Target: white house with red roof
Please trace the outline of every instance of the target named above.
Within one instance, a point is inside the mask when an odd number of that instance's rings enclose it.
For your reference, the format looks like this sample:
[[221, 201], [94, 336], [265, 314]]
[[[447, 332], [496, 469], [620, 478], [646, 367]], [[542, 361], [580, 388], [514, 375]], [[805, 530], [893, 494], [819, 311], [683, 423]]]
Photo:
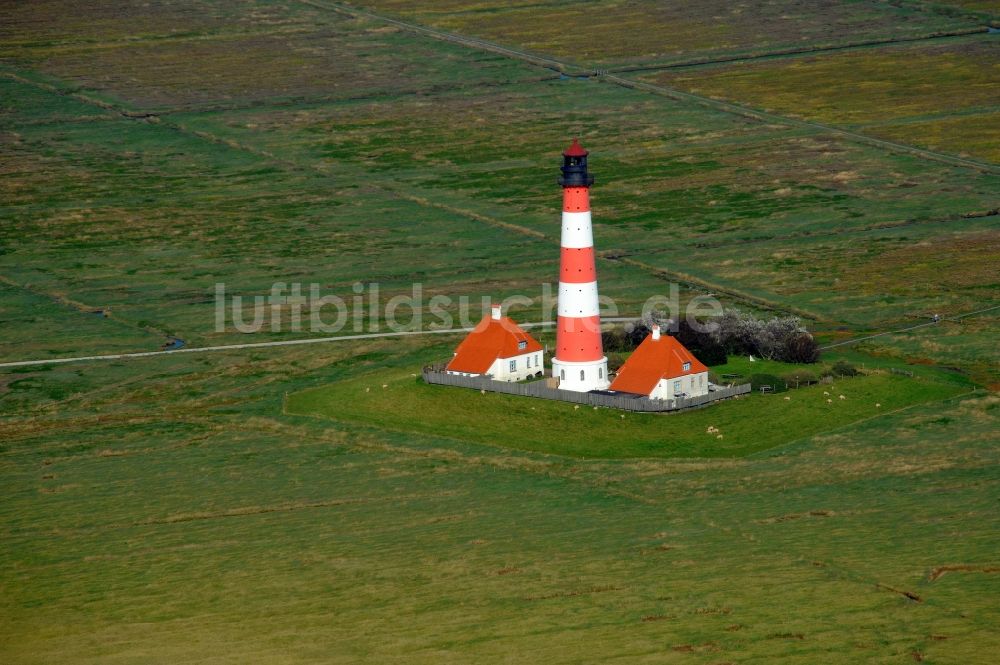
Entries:
[[484, 317], [481, 321], [460, 344], [445, 369], [447, 373], [468, 376], [488, 375], [499, 381], [519, 381], [541, 374], [544, 370], [544, 351], [542, 346], [511, 319], [502, 315], [500, 305], [494, 305], [489, 316]]
[[609, 387], [611, 391], [645, 395], [652, 399], [665, 400], [706, 395], [709, 391], [708, 371], [706, 366], [694, 357], [675, 337], [662, 335], [658, 325], [653, 325], [652, 331], [626, 361]]

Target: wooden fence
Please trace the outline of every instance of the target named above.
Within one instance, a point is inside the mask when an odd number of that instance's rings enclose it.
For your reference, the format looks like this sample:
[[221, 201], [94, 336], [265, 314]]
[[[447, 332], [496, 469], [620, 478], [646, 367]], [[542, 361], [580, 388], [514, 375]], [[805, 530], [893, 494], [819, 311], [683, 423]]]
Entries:
[[485, 376], [465, 376], [446, 373], [438, 366], [428, 366], [423, 369], [423, 378], [427, 383], [467, 388], [537, 398], [563, 401], [591, 406], [605, 407], [638, 412], [666, 412], [703, 406], [716, 401], [751, 393], [750, 383], [726, 387], [719, 386], [703, 396], [670, 400], [654, 400], [644, 396], [625, 394], [609, 394], [598, 392], [577, 392], [548, 387], [542, 380], [521, 383], [497, 381]]

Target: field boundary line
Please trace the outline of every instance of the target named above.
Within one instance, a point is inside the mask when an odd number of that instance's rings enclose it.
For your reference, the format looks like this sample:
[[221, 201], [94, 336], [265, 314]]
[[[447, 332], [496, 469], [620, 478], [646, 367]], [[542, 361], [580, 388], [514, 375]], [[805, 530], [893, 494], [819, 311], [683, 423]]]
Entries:
[[906, 46], [916, 43], [947, 39], [957, 39], [978, 35], [988, 35], [988, 29], [985, 25], [980, 27], [908, 37], [901, 37], [889, 39], [876, 39], [840, 44], [833, 44], [792, 48], [754, 54], [735, 55], [699, 60], [689, 60], [685, 61], [613, 66], [606, 68], [607, 72], [616, 73], [651, 72], [678, 69], [693, 68], [786, 58], [808, 57], [814, 54], [823, 54], [831, 52], [859, 50], [889, 46]]
[[892, 153], [912, 155], [951, 166], [964, 167], [987, 173], [1000, 174], [1000, 165], [992, 164], [878, 138], [837, 126], [777, 114], [757, 109], [743, 104], [714, 99], [687, 92], [671, 87], [627, 79], [613, 74], [608, 74], [601, 78], [622, 86], [665, 96], [680, 101], [688, 101], [736, 115], [761, 121], [814, 129], [872, 147], [880, 148]]
[[842, 346], [853, 344], [887, 335], [897, 334], [931, 326], [939, 325], [940, 321], [955, 321], [973, 315], [995, 310], [1000, 309], [1000, 305], [995, 305], [990, 307], [961, 314], [945, 317], [941, 317], [939, 321], [929, 321], [911, 326], [889, 331], [885, 331], [868, 335], [853, 339], [835, 343], [820, 347], [821, 352], [827, 350]]
[[[76, 91], [65, 90], [50, 82], [36, 81], [11, 71], [0, 70], [1, 75], [28, 85], [33, 85], [56, 95], [66, 96], [116, 114], [126, 119], [147, 121], [159, 127], [230, 149], [247, 153], [294, 172], [310, 172], [327, 177], [344, 170], [344, 165], [338, 165], [338, 171], [313, 163], [305, 163], [281, 157], [268, 150], [248, 145], [235, 139], [215, 135], [205, 131], [188, 127], [176, 120], [167, 118], [168, 114], [143, 114], [131, 110], [124, 104], [94, 98]], [[473, 210], [435, 201], [411, 193], [389, 180], [367, 174], [372, 186], [398, 199], [406, 200], [426, 208], [434, 208], [456, 214], [512, 232], [556, 243], [555, 239], [542, 232], [525, 226], [503, 221]], [[656, 268], [631, 259], [620, 259], [621, 262], [646, 271], [658, 278], [664, 277], [689, 284], [694, 287], [724, 294], [734, 299], [771, 310], [786, 311], [814, 320], [827, 320], [818, 315], [804, 310], [795, 310], [777, 303], [741, 292], [735, 289], [661, 268]]]
[[[96, 354], [96, 355], [0, 362], [0, 369], [9, 368], [80, 362], [120, 360], [160, 356], [250, 349], [327, 343], [345, 341], [440, 334], [454, 334], [473, 331], [473, 327], [384, 332], [272, 341], [243, 343], [201, 347], [185, 347], [176, 349], [140, 352], [131, 352], [115, 354]], [[518, 324], [523, 328], [539, 328], [555, 326], [557, 321], [541, 321]], [[616, 323], [635, 321], [637, 317], [603, 317], [601, 322]]]
[[314, 7], [379, 21], [436, 39], [507, 56], [567, 74], [590, 76], [624, 87], [668, 97], [678, 101], [692, 102], [723, 112], [760, 121], [817, 130], [891, 152], [907, 154], [948, 165], [969, 168], [982, 172], [1000, 174], [1000, 165], [988, 163], [877, 138], [844, 128], [772, 113], [738, 103], [719, 100], [670, 87], [624, 78], [604, 69], [588, 68], [504, 46], [487, 40], [431, 28], [420, 24], [393, 18], [369, 11], [336, 3], [313, 0], [297, 0]]

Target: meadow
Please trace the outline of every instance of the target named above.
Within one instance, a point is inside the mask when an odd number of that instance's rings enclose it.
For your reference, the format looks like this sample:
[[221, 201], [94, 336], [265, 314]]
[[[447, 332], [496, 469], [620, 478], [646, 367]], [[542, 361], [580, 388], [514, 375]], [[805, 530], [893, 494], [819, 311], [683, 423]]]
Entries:
[[707, 96], [723, 98], [788, 115], [840, 126], [849, 126], [869, 135], [996, 162], [997, 98], [995, 91], [1000, 82], [1000, 41], [995, 34], [979, 34], [928, 43], [899, 45], [874, 51], [865, 48], [789, 58], [668, 70], [647, 74], [643, 78]]
[[718, 0], [709, 0], [695, 4], [663, 4], [652, 0], [575, 3], [557, 7], [535, 3], [519, 2], [497, 7], [489, 4], [451, 1], [427, 3], [410, 0], [367, 0], [359, 5], [442, 29], [483, 38], [560, 58], [581, 66], [657, 65], [737, 56], [747, 56], [805, 48], [819, 48], [876, 40], [912, 38], [974, 29], [983, 19], [959, 12], [938, 12], [919, 3], [837, 2], [788, 4], [757, 1], [735, 5]]
[[[881, 336], [823, 353], [822, 367], [844, 358], [865, 370], [862, 376], [667, 416], [638, 416], [421, 384], [420, 367], [449, 357], [461, 335], [445, 334], [0, 369], [0, 661], [5, 663], [598, 662], [985, 662], [997, 651], [1000, 387], [996, 310], [958, 317], [996, 304], [997, 177], [992, 36], [984, 31], [995, 2], [583, 3], [375, 0], [357, 3], [200, 0], [71, 3], [44, 0], [0, 5], [0, 362], [158, 349], [176, 336], [192, 347], [327, 335], [310, 330], [215, 330], [215, 284], [241, 296], [266, 295], [274, 281], [316, 283], [327, 293], [350, 298], [355, 284], [380, 284], [379, 305], [421, 283], [425, 296], [531, 297], [510, 312], [520, 322], [543, 319], [541, 286], [558, 275], [559, 153], [574, 134], [590, 149], [600, 292], [615, 299], [620, 317], [637, 316], [645, 299], [678, 284], [681, 303], [704, 293], [761, 315], [798, 314], [825, 345], [945, 316], [937, 326]], [[558, 59], [557, 66], [413, 30], [384, 18], [398, 18]], [[734, 357], [716, 373], [788, 372], [790, 367]], [[673, 86], [775, 111], [770, 116], [676, 93]], [[631, 89], [594, 69], [660, 85], [657, 90]], [[806, 98], [783, 86], [785, 79], [815, 86]], [[902, 142], [896, 149], [864, 140], [867, 135]], [[964, 153], [985, 166], [951, 160]]]
[[[374, 373], [288, 396], [286, 413], [324, 417], [402, 431], [437, 435], [484, 444], [587, 459], [741, 457], [893, 411], [903, 410], [923, 402], [939, 401], [963, 392], [962, 386], [885, 374], [854, 377], [779, 394], [753, 394], [687, 412], [668, 414], [621, 413], [614, 409], [583, 407], [566, 403], [428, 385], [404, 367], [402, 371]], [[721, 431], [720, 435], [708, 432], [711, 427]], [[769, 427], [761, 427], [762, 422], [774, 423]]]

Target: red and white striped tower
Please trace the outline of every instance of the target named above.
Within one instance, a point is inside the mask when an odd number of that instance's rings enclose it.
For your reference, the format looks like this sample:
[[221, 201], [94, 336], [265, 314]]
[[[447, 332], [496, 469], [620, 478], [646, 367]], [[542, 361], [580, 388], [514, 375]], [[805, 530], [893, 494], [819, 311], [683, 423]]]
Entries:
[[560, 388], [580, 392], [606, 389], [609, 385], [607, 374], [607, 359], [603, 353], [601, 335], [589, 193], [594, 178], [587, 171], [587, 152], [575, 138], [571, 145], [563, 154], [564, 162], [559, 183], [563, 188], [563, 200], [560, 277], [558, 299], [558, 320], [555, 356], [552, 362], [553, 376], [560, 380]]

